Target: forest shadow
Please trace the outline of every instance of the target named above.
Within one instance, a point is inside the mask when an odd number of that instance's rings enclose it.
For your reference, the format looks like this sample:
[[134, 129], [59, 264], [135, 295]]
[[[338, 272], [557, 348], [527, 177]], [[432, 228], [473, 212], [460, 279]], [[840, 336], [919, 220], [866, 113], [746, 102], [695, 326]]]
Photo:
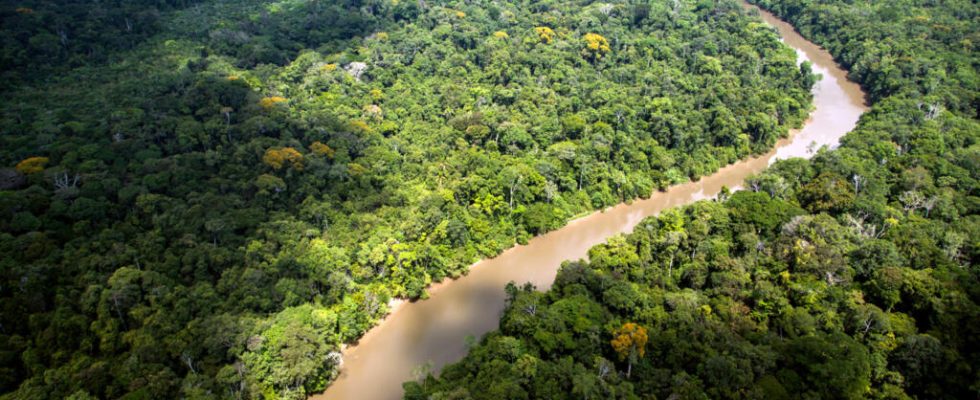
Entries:
[[236, 2], [189, 0], [138, 1], [130, 2], [93, 2], [85, 0], [63, 0], [51, 3], [25, 4], [6, 1], [0, 2], [0, 49], [0, 91], [6, 92], [24, 84], [34, 84], [72, 72], [80, 67], [105, 68], [131, 60], [150, 44], [170, 40], [186, 41], [202, 47], [207, 52], [235, 58], [237, 67], [253, 68], [261, 64], [285, 65], [303, 50], [310, 49], [328, 53], [343, 51], [352, 45], [351, 40], [366, 36], [399, 18], [414, 14], [404, 11], [385, 15], [374, 6], [364, 6], [352, 0], [295, 2], [256, 0]]

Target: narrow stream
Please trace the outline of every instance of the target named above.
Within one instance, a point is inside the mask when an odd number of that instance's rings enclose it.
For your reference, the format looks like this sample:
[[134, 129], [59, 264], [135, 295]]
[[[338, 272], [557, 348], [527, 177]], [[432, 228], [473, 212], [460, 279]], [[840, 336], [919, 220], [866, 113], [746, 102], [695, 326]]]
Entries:
[[[429, 300], [400, 304], [388, 318], [370, 331], [354, 346], [345, 349], [341, 374], [325, 393], [311, 397], [315, 399], [347, 400], [399, 399], [402, 394], [401, 382], [411, 379], [412, 369], [431, 360], [436, 370], [446, 364], [461, 359], [466, 353], [465, 338], [471, 335], [476, 338], [497, 327], [505, 299], [504, 286], [510, 281], [534, 283], [540, 291], [549, 288], [562, 261], [584, 258], [590, 248], [617, 234], [630, 232], [643, 218], [656, 214], [664, 209], [714, 197], [722, 187], [738, 188], [748, 176], [760, 172], [777, 159], [812, 156], [812, 150], [824, 145], [835, 146], [841, 137], [852, 129], [865, 109], [864, 94], [858, 85], [846, 80], [846, 72], [837, 66], [830, 54], [803, 38], [788, 24], [760, 10], [763, 19], [778, 30], [786, 44], [796, 49], [800, 61], [809, 60], [813, 65], [813, 71], [824, 76], [813, 88], [815, 110], [802, 130], [791, 132], [790, 138], [779, 141], [774, 149], [765, 155], [733, 164], [695, 182], [674, 186], [647, 199], [619, 205], [573, 221], [560, 229], [532, 239], [528, 244], [511, 248], [495, 258], [481, 261], [473, 265], [469, 274], [455, 281], [445, 281], [431, 288]], [[747, 10], [757, 8], [746, 4]]]

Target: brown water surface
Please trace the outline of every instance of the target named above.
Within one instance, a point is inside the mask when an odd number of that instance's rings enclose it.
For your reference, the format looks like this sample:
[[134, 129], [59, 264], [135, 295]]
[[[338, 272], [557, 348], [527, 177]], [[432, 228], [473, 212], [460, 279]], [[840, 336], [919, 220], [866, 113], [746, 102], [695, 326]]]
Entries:
[[344, 363], [339, 377], [326, 391], [312, 399], [349, 400], [399, 399], [402, 394], [401, 382], [411, 379], [412, 370], [423, 363], [432, 362], [436, 370], [446, 364], [461, 359], [466, 353], [465, 338], [470, 335], [478, 337], [496, 328], [505, 301], [504, 286], [510, 281], [534, 283], [541, 291], [549, 288], [562, 261], [584, 258], [590, 248], [617, 234], [630, 232], [639, 221], [664, 209], [714, 197], [723, 186], [738, 188], [748, 176], [758, 173], [777, 159], [812, 156], [812, 150], [824, 145], [835, 146], [840, 138], [854, 127], [860, 115], [865, 111], [864, 94], [858, 85], [846, 80], [846, 73], [836, 65], [830, 54], [804, 39], [788, 24], [765, 12], [761, 12], [763, 19], [778, 30], [786, 44], [798, 50], [799, 61], [810, 60], [815, 71], [824, 77], [813, 88], [815, 109], [805, 126], [777, 144], [774, 150], [763, 156], [732, 164], [699, 181], [674, 186], [665, 192], [654, 193], [651, 198], [617, 206], [573, 221], [560, 229], [532, 239], [528, 244], [511, 248], [495, 258], [476, 262], [467, 276], [435, 285], [428, 300], [402, 304], [384, 321], [364, 335], [357, 345], [346, 348], [343, 353]]

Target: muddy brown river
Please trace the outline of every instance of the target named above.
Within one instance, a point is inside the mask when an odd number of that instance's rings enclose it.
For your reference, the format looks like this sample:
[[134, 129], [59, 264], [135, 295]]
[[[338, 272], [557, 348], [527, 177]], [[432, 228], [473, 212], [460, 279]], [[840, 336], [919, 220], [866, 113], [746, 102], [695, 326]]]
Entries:
[[758, 173], [777, 159], [812, 156], [812, 150], [824, 145], [835, 146], [841, 137], [855, 126], [860, 115], [866, 110], [864, 94], [858, 85], [846, 79], [846, 72], [837, 66], [830, 54], [803, 38], [788, 24], [765, 12], [761, 12], [762, 18], [778, 30], [786, 44], [796, 49], [800, 61], [809, 60], [813, 65], [813, 71], [824, 76], [813, 88], [815, 110], [802, 129], [793, 132], [766, 155], [732, 164], [701, 180], [671, 187], [667, 191], [654, 193], [650, 198], [616, 206], [570, 222], [565, 227], [532, 239], [527, 245], [513, 247], [495, 258], [481, 261], [473, 265], [468, 275], [453, 281], [446, 281], [431, 287], [429, 300], [399, 304], [384, 321], [372, 329], [355, 345], [344, 349], [340, 376], [324, 393], [311, 397], [318, 400], [386, 400], [402, 398], [402, 381], [411, 379], [412, 369], [430, 361], [437, 370], [446, 364], [460, 359], [466, 354], [466, 336], [478, 337], [496, 328], [505, 300], [504, 286], [510, 281], [534, 283], [540, 291], [549, 288], [562, 261], [585, 258], [589, 249], [616, 234], [627, 233], [644, 218], [656, 214], [664, 209], [714, 197], [723, 186], [738, 188], [748, 176]]

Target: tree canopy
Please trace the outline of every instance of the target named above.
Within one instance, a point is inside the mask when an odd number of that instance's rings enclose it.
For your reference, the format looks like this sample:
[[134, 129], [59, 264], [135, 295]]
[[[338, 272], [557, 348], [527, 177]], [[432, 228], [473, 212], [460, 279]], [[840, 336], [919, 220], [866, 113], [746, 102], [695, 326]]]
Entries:
[[323, 389], [335, 375], [340, 345], [355, 340], [387, 312], [392, 297], [419, 298], [431, 282], [464, 274], [470, 263], [561, 225], [573, 216], [708, 174], [727, 164], [766, 150], [807, 116], [813, 76], [771, 29], [755, 23], [733, 0], [700, 3], [420, 1], [132, 1], [29, 1], [1, 4], [3, 107], [0, 118], [0, 390], [10, 398], [301, 397]]
[[[405, 384], [405, 399], [441, 398], [472, 399], [512, 398], [699, 399], [749, 398], [770, 399], [806, 398], [953, 399], [978, 397], [980, 294], [978, 283], [977, 147], [980, 124], [977, 120], [977, 8], [968, 2], [757, 0], [759, 4], [793, 23], [801, 33], [830, 50], [872, 96], [872, 108], [836, 150], [822, 150], [811, 160], [784, 160], [747, 182], [748, 191], [667, 211], [641, 222], [631, 235], [615, 237], [589, 251], [589, 261], [566, 262], [547, 293], [511, 284], [499, 331], [490, 332], [461, 362], [445, 367], [439, 376]], [[637, 347], [629, 334], [643, 328], [648, 338], [645, 357], [623, 356]], [[562, 313], [570, 301], [588, 313]]]

